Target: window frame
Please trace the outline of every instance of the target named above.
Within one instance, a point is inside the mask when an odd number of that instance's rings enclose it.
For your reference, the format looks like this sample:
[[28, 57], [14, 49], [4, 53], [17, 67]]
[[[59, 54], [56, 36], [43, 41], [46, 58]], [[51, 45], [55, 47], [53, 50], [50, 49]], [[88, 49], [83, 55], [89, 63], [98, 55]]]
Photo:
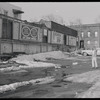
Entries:
[[[96, 30], [95, 32], [95, 37], [99, 36], [98, 35], [98, 32]], [[97, 36], [96, 34], [97, 32]]]
[[89, 30], [88, 33], [88, 37], [90, 37], [91, 32]]
[[90, 43], [89, 39], [87, 42], [88, 46]]
[[81, 37], [84, 37], [84, 32], [81, 32]]

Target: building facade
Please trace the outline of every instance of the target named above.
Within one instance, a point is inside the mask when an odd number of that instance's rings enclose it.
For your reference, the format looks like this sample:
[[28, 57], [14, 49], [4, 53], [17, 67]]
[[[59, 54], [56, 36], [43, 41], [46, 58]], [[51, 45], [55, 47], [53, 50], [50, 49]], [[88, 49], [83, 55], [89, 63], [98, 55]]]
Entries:
[[0, 2], [0, 14], [1, 14], [15, 18], [20, 19], [21, 19], [21, 14], [24, 13], [21, 9], [20, 7], [16, 6], [6, 2], [2, 3], [4, 2]]
[[79, 48], [90, 49], [91, 49], [95, 47], [99, 48], [100, 46], [100, 24], [85, 24], [81, 25], [77, 25], [71, 26], [69, 27], [72, 28], [78, 31], [79, 43]]
[[[15, 6], [12, 6], [16, 8], [11, 8], [7, 14], [5, 16], [4, 12], [3, 14], [0, 14], [0, 55], [5, 54], [11, 54], [16, 52], [19, 53], [23, 52], [27, 54], [31, 54], [43, 52], [54, 51], [59, 50], [64, 51], [68, 51], [69, 49], [69, 47], [71, 51], [73, 47], [73, 51], [76, 47], [76, 45], [77, 31], [60, 24], [53, 22], [48, 23], [48, 27], [45, 23], [32, 23], [25, 21], [21, 20], [20, 18], [16, 18], [13, 16], [9, 15], [10, 13], [9, 14], [10, 10], [13, 14], [14, 10], [17, 13], [22, 13], [22, 11], [17, 9]], [[7, 8], [9, 8], [8, 6]], [[16, 9], [18, 10], [15, 10]]]
[[[75, 50], [77, 47], [77, 35], [78, 35], [76, 30], [75, 30], [64, 25], [59, 24], [55, 22], [51, 21], [40, 20], [41, 25], [42, 24], [43, 24], [47, 25], [45, 26], [52, 30], [52, 34], [51, 32], [52, 35], [51, 40], [53, 44], [58, 44], [67, 45], [65, 46], [71, 50]], [[58, 48], [62, 48], [60, 47], [58, 46]]]

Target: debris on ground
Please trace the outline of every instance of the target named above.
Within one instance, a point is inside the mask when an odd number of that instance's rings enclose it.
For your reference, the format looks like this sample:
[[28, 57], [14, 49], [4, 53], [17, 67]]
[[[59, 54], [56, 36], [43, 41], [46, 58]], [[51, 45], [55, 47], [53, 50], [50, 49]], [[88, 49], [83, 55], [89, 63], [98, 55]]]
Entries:
[[72, 65], [77, 65], [79, 63], [77, 62], [73, 62]]

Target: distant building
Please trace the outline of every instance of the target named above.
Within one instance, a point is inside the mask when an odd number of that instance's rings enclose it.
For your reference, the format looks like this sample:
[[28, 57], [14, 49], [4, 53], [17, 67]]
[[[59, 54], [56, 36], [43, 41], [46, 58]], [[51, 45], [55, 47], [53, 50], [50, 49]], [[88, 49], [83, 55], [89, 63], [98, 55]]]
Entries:
[[19, 7], [6, 2], [2, 3], [4, 2], [0, 2], [0, 14], [3, 14], [7, 16], [19, 19], [21, 19], [21, 14], [24, 13], [23, 10], [22, 12], [20, 7]]
[[100, 24], [85, 24], [81, 25], [74, 25], [69, 27], [72, 28], [78, 31], [79, 41], [79, 48], [90, 49], [91, 49], [95, 47], [99, 48], [100, 46]]

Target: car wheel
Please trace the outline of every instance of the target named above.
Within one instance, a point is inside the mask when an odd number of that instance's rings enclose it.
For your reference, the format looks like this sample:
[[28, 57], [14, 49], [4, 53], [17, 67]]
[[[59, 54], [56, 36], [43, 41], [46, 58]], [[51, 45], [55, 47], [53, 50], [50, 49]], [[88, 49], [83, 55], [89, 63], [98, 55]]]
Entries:
[[84, 56], [87, 56], [87, 53], [83, 53]]

